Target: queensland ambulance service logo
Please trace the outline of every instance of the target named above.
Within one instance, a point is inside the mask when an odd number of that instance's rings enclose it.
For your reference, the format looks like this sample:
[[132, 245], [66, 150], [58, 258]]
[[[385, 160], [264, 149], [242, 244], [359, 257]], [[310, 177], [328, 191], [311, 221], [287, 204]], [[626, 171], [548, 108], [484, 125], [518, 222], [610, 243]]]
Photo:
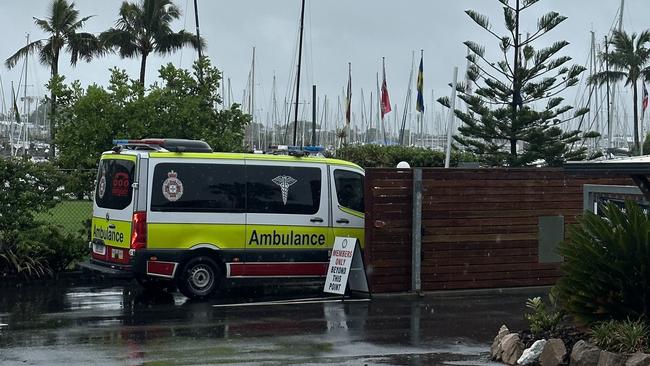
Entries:
[[183, 193], [183, 185], [180, 179], [177, 178], [177, 173], [173, 171], [167, 172], [168, 177], [163, 183], [162, 187], [162, 191], [165, 198], [169, 201], [174, 202], [180, 199]]
[[106, 191], [106, 172], [102, 170], [102, 174], [98, 183], [98, 190], [97, 192], [100, 199], [103, 198], [104, 195]]
[[298, 182], [297, 181], [297, 180], [289, 176], [281, 175], [283, 176], [278, 176], [271, 180], [273, 181], [273, 182], [279, 186], [280, 186], [284, 205], [286, 206], [288, 197], [288, 191], [290, 186]]

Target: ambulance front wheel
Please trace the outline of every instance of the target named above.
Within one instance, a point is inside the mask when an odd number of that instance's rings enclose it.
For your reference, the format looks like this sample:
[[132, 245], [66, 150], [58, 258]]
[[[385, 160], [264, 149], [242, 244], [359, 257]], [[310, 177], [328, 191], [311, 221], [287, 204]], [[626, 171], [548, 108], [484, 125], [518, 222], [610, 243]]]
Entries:
[[190, 259], [183, 267], [183, 269], [178, 279], [178, 289], [182, 294], [191, 299], [197, 299], [199, 300], [208, 298], [215, 294], [218, 288], [221, 277], [221, 272], [217, 264], [211, 258], [204, 256], [200, 256]]

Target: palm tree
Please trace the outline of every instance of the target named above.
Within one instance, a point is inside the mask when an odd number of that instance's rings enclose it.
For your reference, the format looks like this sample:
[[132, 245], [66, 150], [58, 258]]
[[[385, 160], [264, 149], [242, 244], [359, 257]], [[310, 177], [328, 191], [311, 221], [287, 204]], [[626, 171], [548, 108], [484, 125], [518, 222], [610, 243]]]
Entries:
[[[59, 74], [59, 61], [61, 50], [65, 47], [71, 55], [70, 62], [74, 67], [80, 58], [88, 62], [96, 55], [103, 53], [98, 38], [89, 33], [78, 32], [91, 16], [80, 18], [73, 2], [69, 3], [65, 0], [52, 0], [46, 19], [33, 18], [36, 25], [48, 35], [48, 37], [34, 41], [23, 47], [5, 61], [5, 65], [10, 69], [16, 66], [19, 60], [37, 51], [41, 63], [51, 68], [51, 77], [56, 78]], [[56, 100], [56, 96], [52, 90], [51, 95], [51, 114], [50, 118], [51, 128], [51, 154], [54, 158], [54, 149]]]
[[638, 35], [634, 33], [630, 35], [624, 31], [615, 31], [610, 42], [614, 47], [614, 50], [601, 55], [602, 59], [609, 65], [610, 70], [602, 71], [591, 76], [589, 80], [591, 84], [597, 84], [601, 85], [607, 82], [617, 82], [625, 80], [625, 86], [632, 87], [633, 91], [634, 133], [634, 142], [636, 150], [640, 152], [639, 135], [639, 123], [638, 102], [639, 98], [638, 89], [638, 83], [640, 79], [642, 82], [650, 80], [650, 49], [646, 47], [650, 40], [650, 30], [647, 30]]
[[119, 12], [120, 17], [116, 22], [116, 27], [103, 32], [99, 37], [107, 47], [116, 48], [122, 58], [130, 58], [141, 57], [140, 82], [144, 86], [147, 58], [152, 53], [169, 54], [189, 44], [196, 49], [200, 46], [204, 47], [204, 39], [200, 40], [194, 35], [183, 30], [175, 33], [171, 28], [171, 22], [181, 17], [181, 10], [174, 5], [172, 0], [144, 0], [136, 3], [123, 2]]

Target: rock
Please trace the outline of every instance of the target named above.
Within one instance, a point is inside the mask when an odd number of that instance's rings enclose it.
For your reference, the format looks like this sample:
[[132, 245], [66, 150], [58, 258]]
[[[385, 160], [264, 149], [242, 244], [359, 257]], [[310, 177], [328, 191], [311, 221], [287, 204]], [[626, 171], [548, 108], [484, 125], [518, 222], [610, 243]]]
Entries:
[[627, 359], [627, 356], [623, 354], [610, 352], [606, 351], [601, 351], [598, 361], [598, 366], [624, 366]]
[[523, 347], [520, 341], [519, 335], [516, 333], [512, 333], [503, 337], [501, 344], [502, 353], [501, 357], [501, 361], [509, 365], [516, 365], [517, 361], [521, 356], [523, 352]]
[[650, 354], [640, 353], [633, 353], [635, 354], [631, 354], [625, 363], [625, 366], [650, 366]]
[[602, 350], [600, 354], [598, 364], [598, 366], [625, 366], [626, 361], [628, 356], [624, 354], [606, 351]]
[[535, 363], [539, 358], [542, 352], [547, 341], [544, 339], [540, 340], [536, 340], [530, 347], [524, 350], [521, 356], [517, 361], [517, 365], [529, 365]]
[[502, 339], [508, 334], [510, 333], [509, 329], [505, 326], [507, 325], [502, 325], [497, 335], [494, 339], [493, 343], [491, 347], [491, 356], [492, 360], [496, 360], [497, 361], [501, 359], [501, 352], [502, 354], [501, 343]]
[[579, 340], [574, 346], [571, 353], [570, 366], [596, 366], [598, 363], [601, 351], [599, 348], [584, 341], [585, 340]]
[[554, 338], [556, 339], [550, 339], [547, 341], [539, 359], [540, 366], [557, 366], [562, 364], [567, 351], [566, 347], [563, 341], [560, 339]]

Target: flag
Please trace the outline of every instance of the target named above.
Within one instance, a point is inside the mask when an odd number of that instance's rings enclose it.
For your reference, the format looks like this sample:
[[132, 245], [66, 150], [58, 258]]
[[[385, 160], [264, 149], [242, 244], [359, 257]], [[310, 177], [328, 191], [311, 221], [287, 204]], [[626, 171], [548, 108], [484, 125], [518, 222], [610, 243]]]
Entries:
[[418, 74], [417, 79], [417, 91], [416, 110], [421, 113], [424, 113], [425, 109], [423, 93], [423, 56], [421, 56], [421, 60], [419, 66]]
[[385, 114], [391, 112], [391, 105], [389, 96], [387, 88], [386, 76], [384, 63], [382, 63], [383, 75], [383, 79], [381, 89], [381, 116], [383, 120]]
[[645, 83], [643, 83], [643, 99], [642, 103], [643, 109], [641, 113], [645, 115], [645, 111], [648, 107], [648, 89], [645, 88]]
[[13, 82], [12, 85], [12, 98], [13, 102], [12, 107], [13, 111], [12, 111], [15, 116], [15, 121], [20, 123], [21, 122], [20, 115], [17, 103], [17, 99], [13, 86]]
[[351, 120], [351, 99], [352, 95], [351, 76], [351, 64], [349, 64], [349, 78], [347, 87], [346, 98], [345, 111], [346, 125], [349, 125]]

